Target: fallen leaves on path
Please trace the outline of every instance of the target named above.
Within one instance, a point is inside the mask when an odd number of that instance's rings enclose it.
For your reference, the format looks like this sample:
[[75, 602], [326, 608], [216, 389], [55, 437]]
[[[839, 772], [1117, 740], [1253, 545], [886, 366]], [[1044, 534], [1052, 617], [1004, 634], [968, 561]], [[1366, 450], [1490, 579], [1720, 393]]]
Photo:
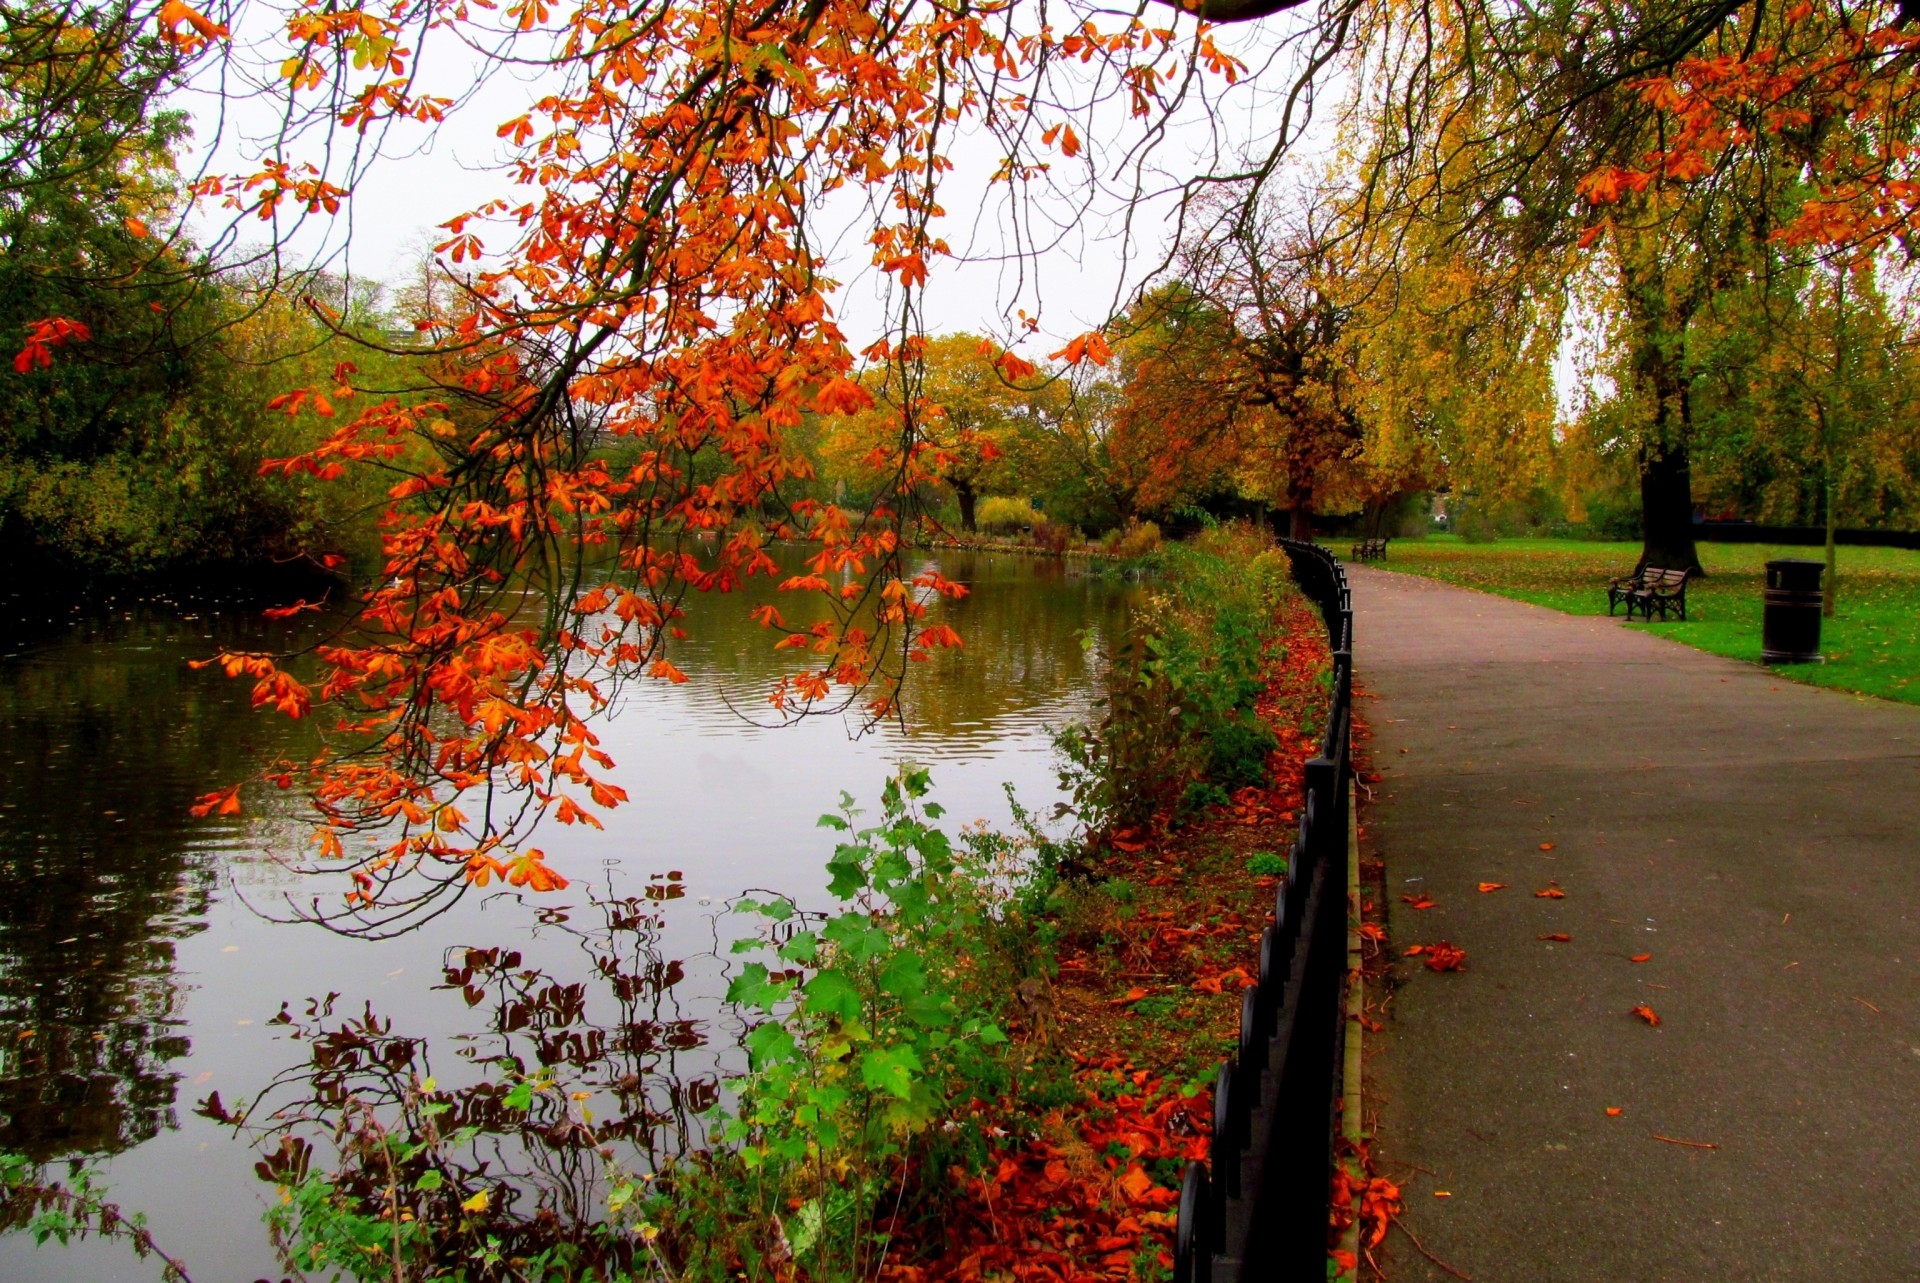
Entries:
[[1570, 942], [1571, 938], [1570, 934], [1566, 933], [1554, 933], [1540, 935], [1536, 938], [1541, 941], [1562, 942]]
[[1507, 888], [1508, 883], [1483, 881], [1478, 883], [1478, 891], [1482, 893], [1488, 893]]
[[1437, 902], [1428, 895], [1423, 894], [1419, 895], [1404, 895], [1400, 897], [1401, 901], [1409, 905], [1416, 910], [1425, 910], [1436, 906]]
[[1651, 953], [1634, 954], [1629, 960], [1635, 963], [1644, 963], [1650, 961], [1652, 956]]
[[1565, 898], [1565, 892], [1554, 884], [1550, 884], [1547, 888], [1535, 891], [1533, 895], [1537, 898], [1559, 899]]
[[1651, 1026], [1658, 1026], [1661, 1022], [1661, 1018], [1650, 1006], [1640, 1005], [1633, 1008], [1630, 1014], [1638, 1017]]
[[1466, 959], [1465, 951], [1444, 940], [1430, 944], [1417, 944], [1409, 947], [1403, 956], [1423, 956], [1428, 969], [1438, 972], [1464, 970]]
[[1619, 1107], [1606, 1107], [1605, 1112], [1608, 1117], [1617, 1117], [1622, 1115], [1623, 1109]]
[[1539, 850], [1544, 851], [1550, 851], [1555, 849], [1555, 844], [1551, 842], [1544, 842], [1539, 844]]

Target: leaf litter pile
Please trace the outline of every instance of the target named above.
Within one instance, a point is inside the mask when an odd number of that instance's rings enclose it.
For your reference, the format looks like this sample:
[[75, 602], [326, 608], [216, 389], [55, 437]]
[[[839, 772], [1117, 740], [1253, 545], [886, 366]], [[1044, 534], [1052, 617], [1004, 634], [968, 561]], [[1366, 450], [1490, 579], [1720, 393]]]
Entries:
[[[1149, 828], [1113, 831], [1088, 857], [1089, 873], [1071, 882], [1061, 897], [1056, 975], [1050, 984], [1029, 983], [1015, 1036], [1030, 1048], [1030, 1065], [1057, 1065], [1058, 1082], [1028, 1088], [1024, 1116], [1009, 1115], [984, 1174], [950, 1173], [960, 1188], [946, 1211], [942, 1242], [896, 1242], [882, 1277], [904, 1283], [951, 1279], [1126, 1280], [1160, 1277], [1170, 1268], [1178, 1191], [1187, 1161], [1207, 1157], [1212, 1075], [1236, 1045], [1243, 989], [1255, 983], [1260, 935], [1269, 921], [1278, 872], [1293, 840], [1303, 793], [1303, 764], [1318, 754], [1329, 656], [1319, 617], [1297, 596], [1282, 606], [1286, 641], [1269, 656], [1266, 687], [1255, 708], [1277, 739], [1265, 785], [1241, 789], [1228, 804], [1175, 829], [1162, 817]], [[1032, 1118], [1036, 1093], [1051, 1105]]]

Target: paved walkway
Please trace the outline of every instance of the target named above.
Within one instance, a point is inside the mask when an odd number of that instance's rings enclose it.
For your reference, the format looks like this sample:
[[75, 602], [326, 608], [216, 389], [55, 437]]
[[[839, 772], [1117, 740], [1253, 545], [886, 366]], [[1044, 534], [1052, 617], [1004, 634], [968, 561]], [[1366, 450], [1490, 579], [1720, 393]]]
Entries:
[[[1395, 946], [1446, 938], [1469, 954], [1465, 972], [1436, 975], [1405, 959], [1382, 1034], [1370, 1036], [1367, 1091], [1382, 1120], [1377, 1152], [1388, 1174], [1410, 1177], [1404, 1220], [1428, 1251], [1477, 1283], [1920, 1280], [1920, 710], [1807, 687], [1601, 619], [1576, 618], [1391, 572], [1353, 569], [1357, 679], [1378, 698], [1361, 704], [1382, 775], [1366, 848], [1384, 854]], [[1451, 1278], [1395, 1230], [1385, 1246], [1394, 1281]], [[1417, 912], [1399, 898], [1419, 892], [1438, 904]], [[1629, 1013], [1642, 1004], [1661, 1017], [1656, 1029]], [[1535, 896], [1556, 883], [1564, 899]]]

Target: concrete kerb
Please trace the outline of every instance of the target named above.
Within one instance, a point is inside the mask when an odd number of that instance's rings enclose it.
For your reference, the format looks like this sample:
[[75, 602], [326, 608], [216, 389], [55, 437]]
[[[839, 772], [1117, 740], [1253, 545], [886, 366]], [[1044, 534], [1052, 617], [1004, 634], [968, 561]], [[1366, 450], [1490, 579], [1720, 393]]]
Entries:
[[[1355, 788], [1350, 780], [1348, 804], [1347, 945], [1347, 977], [1341, 1116], [1341, 1133], [1348, 1151], [1340, 1160], [1348, 1177], [1348, 1188], [1353, 1191], [1349, 1222], [1340, 1237], [1339, 1250], [1344, 1255], [1331, 1267], [1329, 1277], [1347, 1283], [1358, 1278], [1360, 1192], [1366, 1180], [1360, 1153], [1362, 1134], [1362, 1050], [1364, 999], [1359, 853]], [[1338, 1262], [1347, 1260], [1355, 1262], [1351, 1270]]]

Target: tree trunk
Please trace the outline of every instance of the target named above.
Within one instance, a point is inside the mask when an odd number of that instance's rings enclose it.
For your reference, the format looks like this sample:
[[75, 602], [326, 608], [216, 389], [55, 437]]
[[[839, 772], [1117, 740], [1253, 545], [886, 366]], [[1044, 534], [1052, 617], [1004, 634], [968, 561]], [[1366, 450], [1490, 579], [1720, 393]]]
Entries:
[[956, 481], [951, 483], [955, 492], [960, 510], [962, 529], [968, 533], [977, 533], [976, 515], [977, 493], [971, 482]]
[[1830, 619], [1835, 615], [1837, 588], [1836, 544], [1836, 530], [1831, 471], [1829, 467], [1825, 481], [1824, 503], [1825, 511], [1825, 538], [1824, 543], [1825, 569], [1822, 594], [1822, 616]]
[[1686, 445], [1666, 446], [1648, 445], [1640, 451], [1640, 472], [1643, 519], [1643, 549], [1639, 565], [1701, 571], [1694, 537], [1690, 463]]

